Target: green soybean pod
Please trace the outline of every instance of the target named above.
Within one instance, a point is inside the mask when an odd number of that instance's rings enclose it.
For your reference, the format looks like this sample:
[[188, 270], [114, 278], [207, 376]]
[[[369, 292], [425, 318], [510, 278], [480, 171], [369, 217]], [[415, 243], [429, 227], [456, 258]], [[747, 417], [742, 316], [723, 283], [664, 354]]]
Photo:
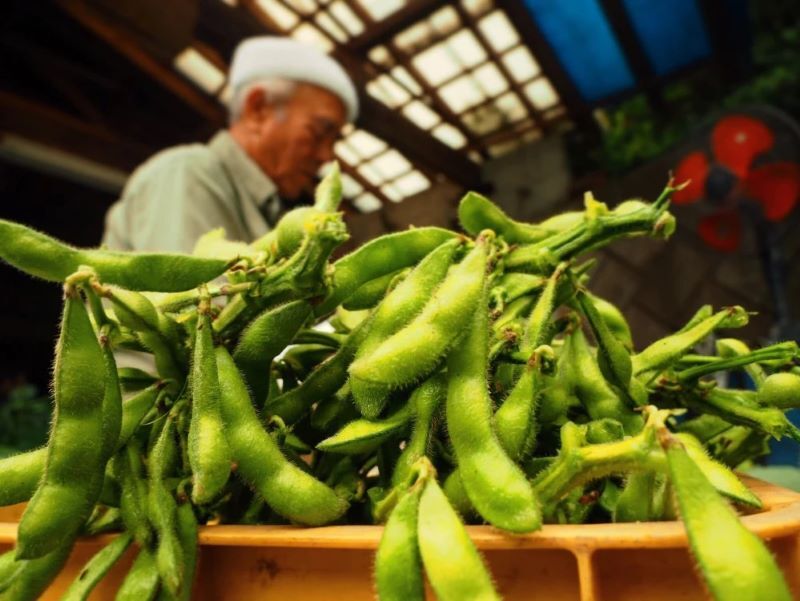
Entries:
[[363, 380], [355, 375], [353, 371], [364, 359], [368, 360], [384, 340], [399, 331], [421, 312], [432, 295], [445, 277], [461, 241], [452, 240], [442, 244], [421, 260], [408, 277], [386, 296], [375, 311], [364, 340], [356, 353], [350, 370], [351, 374], [350, 383], [354, 401], [359, 410], [365, 417], [376, 418], [385, 407], [391, 387], [386, 386]]
[[374, 307], [381, 301], [388, 291], [405, 278], [411, 270], [408, 267], [400, 270], [378, 277], [363, 284], [349, 297], [341, 304], [344, 308], [351, 311], [370, 309]]
[[234, 360], [241, 371], [257, 402], [261, 405], [266, 399], [269, 388], [269, 368], [274, 358], [288, 345], [311, 314], [311, 307], [308, 302], [301, 300], [291, 302], [266, 310], [253, 320], [243, 331], [233, 353]]
[[466, 600], [485, 601], [501, 599], [494, 588], [487, 568], [460, 520], [448, 501], [435, 479], [431, 478], [427, 483], [421, 495], [418, 514], [418, 537], [420, 552], [425, 570], [438, 599], [442, 601], [462, 601]]
[[632, 334], [628, 323], [621, 310], [615, 305], [609, 301], [591, 293], [585, 292], [586, 295], [591, 302], [593, 306], [614, 337], [621, 342], [624, 347], [630, 352], [633, 348], [633, 343]]
[[230, 475], [230, 452], [224, 430], [220, 409], [220, 395], [210, 315], [210, 306], [206, 299], [198, 306], [199, 317], [197, 325], [192, 366], [192, 407], [188, 438], [188, 455], [193, 474], [192, 500], [196, 504], [209, 503], [221, 492]]
[[[723, 358], [728, 358], [745, 355], [751, 352], [751, 349], [743, 342], [737, 339], [732, 338], [718, 339], [715, 344], [718, 355]], [[742, 367], [745, 371], [752, 379], [757, 389], [760, 388], [767, 377], [767, 375], [763, 367], [755, 362]]]
[[431, 251], [446, 241], [457, 236], [453, 231], [435, 227], [421, 227], [382, 236], [367, 243], [334, 263], [331, 287], [324, 301], [315, 308], [315, 315], [324, 315], [330, 312], [366, 282], [386, 274], [414, 265]]
[[386, 418], [378, 420], [358, 419], [351, 421], [331, 436], [318, 443], [315, 447], [324, 452], [328, 452], [351, 455], [358, 455], [374, 451], [377, 447], [398, 434], [405, 429], [412, 417], [410, 403], [405, 405]]
[[321, 525], [337, 519], [347, 510], [348, 504], [330, 488], [289, 461], [262, 426], [250, 400], [247, 389], [235, 364], [225, 348], [220, 346], [215, 350], [219, 377], [222, 415], [225, 423], [225, 432], [230, 444], [238, 475], [257, 491], [275, 512], [295, 522], [308, 525]]
[[54, 372], [55, 415], [48, 445], [44, 474], [22, 517], [18, 532], [17, 559], [31, 559], [42, 556], [60, 547], [75, 536], [90, 514], [101, 489], [105, 459], [102, 448], [104, 419], [103, 406], [105, 391], [104, 378], [97, 375], [106, 373], [103, 353], [77, 289], [66, 286], [61, 332], [57, 345]]
[[14, 555], [15, 555], [14, 548], [0, 554], [0, 594], [7, 590], [12, 584], [15, 578], [25, 564], [27, 560], [16, 561]]
[[115, 601], [153, 601], [159, 588], [159, 575], [154, 554], [147, 547], [141, 547], [130, 569], [117, 592]]
[[463, 321], [475, 312], [475, 307], [483, 293], [485, 274], [490, 240], [481, 237], [475, 246], [460, 263], [453, 266], [425, 305], [421, 312], [402, 328], [379, 344], [370, 355], [360, 357], [352, 363], [349, 370], [351, 377], [374, 386], [397, 388], [414, 383], [429, 375], [464, 332]]
[[141, 423], [146, 415], [155, 405], [162, 390], [163, 382], [156, 382], [148, 387], [122, 402], [122, 415], [119, 439], [117, 445], [117, 449], [121, 448], [127, 443]]
[[792, 598], [782, 574], [769, 550], [757, 536], [743, 526], [734, 512], [719, 494], [696, 464], [687, 453], [683, 444], [672, 436], [661, 436], [660, 441], [666, 452], [669, 477], [675, 492], [678, 509], [686, 530], [692, 552], [698, 564], [699, 570], [711, 594], [719, 601], [739, 601], [743, 599], [768, 599], [772, 601], [787, 600]]
[[127, 533], [122, 533], [93, 556], [87, 563], [63, 595], [60, 601], [85, 601], [99, 582], [100, 582], [128, 548], [133, 540], [131, 535]]
[[150, 386], [158, 381], [158, 378], [140, 369], [132, 367], [122, 367], [118, 369], [118, 379], [121, 387], [124, 392], [137, 392]]
[[0, 506], [6, 506], [29, 500], [34, 493], [43, 474], [49, 448], [44, 447], [36, 450], [21, 453], [0, 459], [0, 480], [2, 484], [0, 488]]
[[184, 576], [180, 594], [174, 595], [167, 589], [162, 587], [156, 599], [167, 601], [190, 601], [198, 559], [198, 524], [191, 503], [186, 502], [178, 505], [177, 516], [177, 530], [181, 545], [184, 564]]
[[152, 528], [148, 516], [148, 487], [144, 477], [143, 463], [139, 454], [140, 450], [134, 440], [133, 441], [116, 454], [113, 460], [113, 470], [120, 487], [120, 496], [119, 503], [121, 515], [126, 530], [134, 536], [137, 543], [141, 546], [148, 546], [152, 540]]
[[350, 333], [336, 353], [321, 364], [298, 386], [271, 399], [266, 403], [264, 412], [268, 416], [280, 416], [287, 425], [295, 424], [310, 408], [313, 404], [334, 394], [347, 382], [348, 368], [353, 359], [354, 354], [368, 332], [369, 319], [358, 324]]
[[644, 422], [642, 415], [630, 409], [614, 391], [604, 377], [595, 359], [592, 355], [583, 332], [580, 327], [576, 327], [567, 338], [562, 351], [565, 355], [565, 360], [569, 365], [569, 378], [574, 392], [584, 407], [591, 419], [611, 418], [621, 422], [627, 435], [637, 434], [642, 429]]
[[417, 515], [423, 486], [417, 485], [404, 493], [390, 515], [383, 532], [376, 556], [375, 565], [375, 578], [379, 601], [425, 601], [424, 584], [422, 574], [422, 564], [417, 537]]
[[695, 325], [681, 332], [666, 337], [654, 342], [648, 347], [632, 357], [633, 374], [639, 376], [646, 375], [669, 366], [716, 329], [741, 327], [747, 324], [749, 320], [747, 313], [740, 305], [726, 308], [707, 318], [700, 321]]
[[628, 476], [623, 490], [620, 494], [614, 509], [613, 516], [613, 522], [643, 522], [655, 520], [658, 516], [656, 508], [657, 473], [650, 471], [640, 473], [633, 473]]
[[492, 402], [489, 396], [486, 375], [488, 367], [488, 318], [487, 295], [488, 287], [484, 286], [474, 310], [473, 317], [466, 328], [466, 338], [450, 352], [447, 362], [448, 386], [446, 405], [447, 426], [463, 485], [477, 512], [492, 525], [508, 531], [521, 533], [536, 530], [541, 526], [541, 507], [525, 475], [503, 449], [493, 428]]
[[553, 231], [536, 225], [517, 221], [505, 214], [501, 208], [490, 200], [476, 192], [470, 191], [461, 199], [458, 209], [458, 218], [461, 225], [466, 232], [473, 236], [477, 236], [482, 230], [491, 229], [510, 244], [538, 242], [552, 235]]
[[789, 372], [782, 372], [769, 375], [760, 386], [758, 392], [758, 400], [763, 404], [781, 409], [791, 409], [800, 407], [800, 375]]
[[61, 546], [38, 558], [18, 561], [23, 565], [15, 571], [14, 576], [7, 589], [0, 594], [0, 601], [32, 601], [38, 599], [56, 577], [66, 563], [72, 549], [74, 540], [68, 540]]
[[155, 561], [160, 580], [172, 594], [179, 595], [184, 576], [184, 570], [182, 550], [177, 531], [177, 504], [173, 493], [167, 486], [166, 479], [169, 475], [170, 466], [176, 462], [177, 454], [174, 418], [168, 414], [148, 458], [148, 516], [157, 534]]
[[102, 282], [119, 286], [129, 290], [169, 292], [184, 291], [216, 278], [226, 270], [229, 264], [226, 260], [200, 258], [181, 254], [136, 253], [96, 249], [76, 249], [51, 237], [20, 224], [0, 219], [0, 257], [11, 265], [31, 275], [53, 282], [62, 282], [82, 266], [89, 266], [95, 271]]
[[406, 445], [396, 463], [392, 475], [392, 485], [396, 487], [408, 481], [415, 463], [422, 457], [427, 455], [430, 447], [433, 430], [433, 417], [446, 398], [447, 384], [446, 377], [441, 372], [432, 376], [418, 386], [410, 396], [409, 401], [413, 415], [413, 429]]

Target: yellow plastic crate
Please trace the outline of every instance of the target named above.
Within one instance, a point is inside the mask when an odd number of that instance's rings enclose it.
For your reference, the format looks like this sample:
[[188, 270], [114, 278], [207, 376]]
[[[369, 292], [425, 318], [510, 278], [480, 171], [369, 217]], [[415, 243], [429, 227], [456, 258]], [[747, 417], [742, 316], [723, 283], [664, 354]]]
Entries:
[[[683, 527], [678, 521], [631, 524], [548, 525], [534, 535], [508, 536], [486, 526], [468, 527], [470, 535], [489, 562], [498, 589], [507, 601], [523, 600], [572, 601], [685, 601], [707, 599], [691, 560]], [[285, 599], [311, 601], [356, 600], [375, 600], [372, 575], [374, 556], [383, 529], [378, 526], [337, 526], [314, 528], [283, 526], [224, 526], [203, 526], [200, 531], [200, 564], [192, 598], [204, 601], [252, 601], [260, 599]], [[763, 499], [765, 511], [743, 517], [744, 524], [767, 542], [787, 578], [795, 597], [800, 599], [800, 494], [747, 478], [746, 483]], [[90, 557], [114, 535], [104, 535], [79, 541], [65, 568], [43, 597], [44, 601], [57, 599]], [[132, 549], [94, 590], [91, 600], [111, 600], [136, 554]], [[0, 510], [0, 552], [11, 547], [16, 537], [16, 523], [23, 509], [22, 505]]]

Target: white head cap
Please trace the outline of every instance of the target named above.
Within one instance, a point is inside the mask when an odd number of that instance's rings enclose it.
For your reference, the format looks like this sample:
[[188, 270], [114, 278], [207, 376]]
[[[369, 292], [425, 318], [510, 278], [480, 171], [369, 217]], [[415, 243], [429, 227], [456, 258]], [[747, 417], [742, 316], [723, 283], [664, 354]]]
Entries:
[[234, 92], [242, 86], [259, 79], [272, 78], [280, 78], [317, 85], [331, 92], [341, 99], [346, 109], [348, 122], [354, 121], [358, 113], [358, 97], [353, 83], [342, 67], [333, 59], [319, 49], [287, 37], [267, 36], [247, 38], [239, 44], [234, 52], [229, 75], [229, 84]]

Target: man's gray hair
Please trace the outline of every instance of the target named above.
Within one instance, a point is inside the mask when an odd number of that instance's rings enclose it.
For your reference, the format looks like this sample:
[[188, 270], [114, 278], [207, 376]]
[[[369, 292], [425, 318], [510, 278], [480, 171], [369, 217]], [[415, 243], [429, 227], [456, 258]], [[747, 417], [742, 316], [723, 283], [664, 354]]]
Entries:
[[242, 114], [246, 97], [255, 88], [260, 88], [264, 90], [267, 102], [274, 105], [280, 105], [288, 101], [294, 93], [298, 82], [283, 78], [269, 78], [267, 79], [260, 79], [251, 81], [238, 87], [233, 93], [228, 105], [229, 123], [232, 124], [238, 121]]

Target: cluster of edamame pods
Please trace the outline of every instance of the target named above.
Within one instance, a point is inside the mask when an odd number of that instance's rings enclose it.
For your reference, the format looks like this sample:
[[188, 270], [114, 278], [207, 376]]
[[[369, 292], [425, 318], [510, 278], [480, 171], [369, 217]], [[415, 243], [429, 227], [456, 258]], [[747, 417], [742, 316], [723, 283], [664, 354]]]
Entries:
[[[189, 599], [198, 557], [198, 523], [386, 524], [374, 567], [379, 598], [408, 601], [424, 598], [423, 572], [440, 600], [499, 599], [488, 570], [463, 525], [484, 522], [512, 534], [532, 533], [546, 523], [683, 519], [700, 572], [714, 598], [725, 600], [791, 598], [786, 583], [767, 547], [739, 523], [733, 507], [760, 508], [760, 502], [731, 469], [763, 453], [769, 437], [800, 437], [783, 412], [800, 404], [797, 345], [787, 342], [753, 350], [734, 338], [718, 338], [715, 355], [696, 355], [694, 347], [714, 333], [746, 325], [749, 315], [742, 307], [702, 308], [681, 330], [636, 351], [623, 313], [587, 288], [594, 262], [583, 255], [623, 237], [644, 236], [667, 239], [676, 225], [668, 209], [671, 182], [653, 204], [633, 199], [610, 209], [587, 193], [585, 210], [565, 213], [535, 225], [514, 221], [484, 197], [470, 192], [460, 201], [459, 218], [465, 234], [426, 226], [383, 236], [333, 262], [329, 256], [348, 236], [338, 208], [342, 191], [337, 168], [318, 187], [315, 205], [288, 212], [274, 231], [250, 245], [226, 240], [222, 231], [202, 237], [193, 255], [124, 253], [73, 248], [21, 225], [0, 220], [0, 258], [32, 275], [63, 284], [64, 306], [53, 371], [54, 419], [47, 447], [0, 460], [0, 506], [27, 501], [15, 549], [0, 557], [0, 599], [36, 599], [61, 569], [78, 536], [113, 531], [121, 533], [90, 560], [64, 597], [83, 600], [132, 544], [138, 555], [117, 594], [118, 600]], [[723, 389], [710, 375], [740, 368], [750, 374], [755, 390]], [[115, 354], [126, 349], [149, 354], [152, 370], [117, 367]]]

